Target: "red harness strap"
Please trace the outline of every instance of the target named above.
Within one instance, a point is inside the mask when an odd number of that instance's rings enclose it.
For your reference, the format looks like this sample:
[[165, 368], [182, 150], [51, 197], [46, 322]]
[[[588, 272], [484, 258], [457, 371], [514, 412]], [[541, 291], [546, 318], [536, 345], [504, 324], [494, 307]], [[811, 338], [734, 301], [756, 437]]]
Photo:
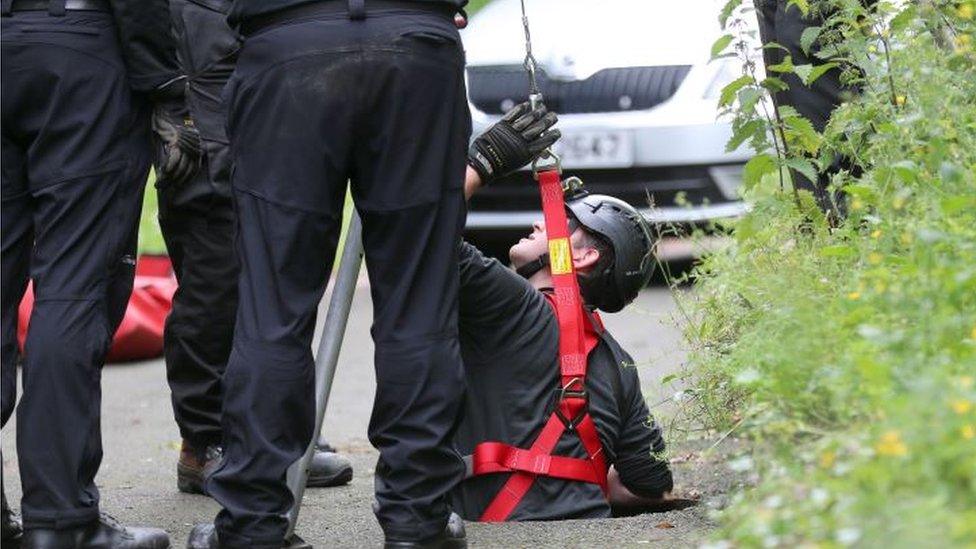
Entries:
[[[587, 370], [587, 357], [598, 341], [596, 329], [601, 327], [597, 318], [590, 322], [583, 307], [572, 259], [570, 237], [559, 173], [555, 169], [539, 172], [539, 182], [548, 239], [550, 263], [555, 294], [547, 296], [556, 313], [559, 329], [560, 392], [553, 412], [530, 449], [524, 449], [498, 442], [486, 442], [476, 445], [473, 457], [473, 474], [513, 473], [479, 519], [483, 521], [503, 521], [508, 519], [539, 475], [597, 484], [607, 493], [606, 477], [607, 467], [597, 429], [589, 413], [585, 381]], [[575, 430], [589, 457], [584, 459], [550, 455], [566, 430]]]

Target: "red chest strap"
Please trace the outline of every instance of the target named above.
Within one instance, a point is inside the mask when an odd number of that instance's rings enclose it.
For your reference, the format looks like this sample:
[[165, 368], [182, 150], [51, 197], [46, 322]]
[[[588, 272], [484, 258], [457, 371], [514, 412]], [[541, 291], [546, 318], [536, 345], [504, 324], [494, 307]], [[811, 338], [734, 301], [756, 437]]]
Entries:
[[[551, 415], [532, 446], [526, 450], [499, 442], [485, 442], [476, 446], [473, 457], [473, 474], [513, 473], [481, 516], [480, 521], [504, 521], [510, 516], [539, 475], [597, 484], [607, 493], [606, 477], [607, 469], [603, 450], [596, 427], [588, 411], [588, 399], [585, 387], [588, 354], [598, 343], [598, 329], [603, 329], [598, 317], [588, 319], [584, 310], [573, 265], [569, 231], [559, 173], [554, 170], [539, 172], [539, 182], [547, 233], [554, 292], [547, 296], [555, 311], [559, 329], [559, 347], [560, 389]], [[589, 456], [584, 459], [550, 455], [566, 430], [575, 431]]]

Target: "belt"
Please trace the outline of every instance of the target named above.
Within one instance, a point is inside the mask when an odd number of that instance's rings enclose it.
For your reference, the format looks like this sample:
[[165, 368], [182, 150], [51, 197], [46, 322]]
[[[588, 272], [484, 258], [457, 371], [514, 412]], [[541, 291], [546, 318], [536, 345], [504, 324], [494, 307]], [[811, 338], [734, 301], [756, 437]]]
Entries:
[[434, 2], [413, 2], [405, 0], [320, 0], [309, 3], [302, 4], [266, 14], [258, 15], [244, 20], [240, 26], [240, 33], [247, 36], [267, 28], [298, 19], [335, 15], [347, 15], [352, 19], [363, 19], [367, 13], [379, 10], [403, 9], [433, 13], [442, 15], [452, 20], [457, 10], [446, 3]]
[[111, 12], [110, 3], [106, 0], [53, 0], [13, 0], [9, 5], [9, 12], [30, 11], [50, 11], [53, 3], [54, 12], [58, 12], [62, 8], [69, 11], [81, 10]]

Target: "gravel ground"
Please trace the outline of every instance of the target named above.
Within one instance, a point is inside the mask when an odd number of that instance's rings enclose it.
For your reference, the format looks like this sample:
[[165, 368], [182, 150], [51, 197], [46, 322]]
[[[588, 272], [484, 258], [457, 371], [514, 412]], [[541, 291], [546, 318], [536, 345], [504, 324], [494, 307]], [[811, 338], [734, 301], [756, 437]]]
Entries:
[[[128, 524], [149, 524], [167, 529], [176, 547], [181, 547], [192, 524], [212, 519], [219, 507], [206, 497], [181, 494], [175, 489], [175, 468], [180, 438], [173, 422], [162, 359], [140, 363], [108, 366], [103, 375], [103, 432], [105, 455], [98, 478], [103, 509]], [[315, 546], [342, 547], [380, 546], [383, 537], [369, 509], [372, 501], [372, 476], [376, 455], [365, 436], [374, 389], [371, 342], [368, 333], [372, 312], [367, 288], [361, 287], [357, 292], [326, 422], [329, 439], [354, 462], [355, 477], [348, 487], [307, 490], [297, 532]], [[627, 547], [651, 544], [666, 547], [696, 547], [709, 530], [708, 508], [720, 505], [733, 480], [719, 455], [695, 451], [703, 446], [685, 445], [673, 454], [681, 457], [673, 465], [680, 491], [701, 493], [703, 504], [686, 510], [617, 519], [492, 525], [469, 523], [468, 534], [471, 547]], [[676, 307], [668, 289], [653, 288], [644, 292], [633, 307], [604, 319], [615, 336], [641, 365], [641, 375], [649, 402], [658, 402], [665, 394], [659, 379], [679, 366], [684, 358], [675, 321]], [[3, 473], [13, 508], [19, 508], [19, 487], [15, 447], [14, 419], [2, 433]]]

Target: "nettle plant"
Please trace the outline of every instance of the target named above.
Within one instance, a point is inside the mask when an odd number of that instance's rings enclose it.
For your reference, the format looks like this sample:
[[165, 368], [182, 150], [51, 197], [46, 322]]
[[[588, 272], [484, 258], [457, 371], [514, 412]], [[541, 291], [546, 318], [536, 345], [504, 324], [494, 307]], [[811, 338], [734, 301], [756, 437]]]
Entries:
[[[745, 167], [743, 191], [753, 209], [731, 225], [730, 245], [706, 257], [691, 275], [697, 289], [681, 298], [691, 351], [678, 413], [724, 437], [749, 437], [752, 454], [731, 463], [756, 485], [735, 495], [721, 515], [719, 535], [727, 546], [971, 546], [976, 538], [976, 55], [976, 0], [919, 0], [865, 4], [858, 0], [784, 1], [819, 22], [802, 34], [801, 47], [815, 62], [803, 64], [788, 57], [764, 71], [752, 3], [730, 0], [721, 14], [726, 34], [714, 44], [713, 55], [738, 61], [743, 73], [721, 91], [720, 105], [734, 123], [730, 149], [748, 143], [757, 154]], [[856, 92], [836, 110], [821, 133], [794, 109], [774, 106], [770, 96], [792, 82], [814, 83], [833, 70]], [[812, 179], [839, 157], [850, 161], [832, 176], [827, 216], [810, 193], [793, 185], [793, 172]]]

